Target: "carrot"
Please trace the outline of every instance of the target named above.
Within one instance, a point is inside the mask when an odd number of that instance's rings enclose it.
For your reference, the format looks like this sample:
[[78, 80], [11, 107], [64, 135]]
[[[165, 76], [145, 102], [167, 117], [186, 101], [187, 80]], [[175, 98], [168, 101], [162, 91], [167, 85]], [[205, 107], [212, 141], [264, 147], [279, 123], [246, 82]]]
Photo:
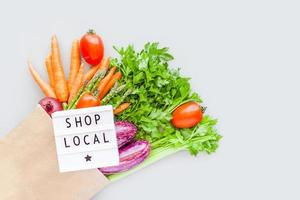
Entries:
[[60, 51], [57, 39], [55, 35], [53, 37], [52, 35], [51, 46], [51, 55], [52, 53], [51, 60], [53, 69], [54, 77], [55, 87], [54, 87], [57, 98], [60, 102], [66, 102], [68, 99], [69, 93], [66, 79], [64, 71], [62, 64], [60, 55]]
[[99, 68], [100, 65], [98, 65], [91, 67], [84, 75], [84, 80], [89, 81], [94, 75]]
[[83, 84], [84, 69], [84, 65], [82, 63], [81, 65], [76, 76], [74, 82], [73, 80], [73, 84], [70, 90], [70, 94], [69, 96], [68, 103], [70, 103], [74, 98], [79, 90]]
[[42, 79], [38, 73], [34, 68], [30, 62], [28, 62], [29, 70], [32, 76], [35, 81], [39, 86], [40, 88], [47, 97], [51, 97], [56, 98], [55, 92], [54, 92], [53, 88]]
[[68, 84], [69, 91], [71, 91], [71, 89], [73, 85], [73, 83], [76, 77], [76, 75], [80, 67], [81, 63], [80, 53], [79, 46], [79, 42], [78, 40], [74, 40], [72, 44], [71, 53], [70, 71], [69, 73]]
[[115, 115], [117, 115], [124, 111], [125, 110], [130, 106], [130, 103], [123, 103], [120, 105], [115, 109], [113, 110], [115, 111], [113, 111]]
[[120, 71], [118, 72], [116, 72], [111, 78], [102, 91], [100, 91], [99, 97], [100, 101], [108, 92], [114, 85], [117, 81], [121, 79], [122, 75]]
[[89, 71], [84, 75], [84, 79], [85, 81], [89, 81], [95, 74], [98, 70], [99, 69], [106, 68], [107, 70], [110, 62], [110, 58], [103, 58], [101, 62], [96, 66], [91, 67]]
[[116, 67], [112, 67], [109, 72], [100, 82], [98, 88], [98, 93], [100, 94], [101, 92], [110, 80], [112, 77], [116, 69]]
[[47, 71], [50, 84], [50, 85], [53, 89], [55, 84], [54, 79], [54, 75], [51, 62], [51, 54], [50, 53], [47, 57], [46, 56], [45, 63]]

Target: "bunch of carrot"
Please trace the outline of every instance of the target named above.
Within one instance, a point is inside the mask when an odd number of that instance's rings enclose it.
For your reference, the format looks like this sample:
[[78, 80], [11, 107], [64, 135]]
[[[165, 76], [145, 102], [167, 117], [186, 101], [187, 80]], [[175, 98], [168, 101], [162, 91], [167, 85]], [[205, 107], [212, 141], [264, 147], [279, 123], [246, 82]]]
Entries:
[[[116, 72], [116, 67], [111, 67], [109, 70], [110, 62], [110, 58], [103, 58], [101, 62], [96, 66], [92, 66], [85, 74], [84, 65], [81, 61], [80, 49], [78, 40], [74, 40], [72, 44], [71, 53], [70, 70], [68, 80], [66, 78], [60, 55], [60, 50], [57, 38], [54, 34], [51, 39], [51, 53], [46, 57], [45, 62], [46, 67], [49, 79], [49, 84], [43, 80], [30, 62], [28, 64], [31, 75], [45, 95], [47, 97], [51, 97], [56, 99], [64, 105], [64, 109], [72, 109], [76, 108], [76, 104], [83, 95], [87, 92], [93, 93], [101, 101], [108, 93], [122, 76], [120, 71]], [[130, 103], [121, 103], [117, 108], [114, 109], [114, 114], [119, 114], [130, 106]]]

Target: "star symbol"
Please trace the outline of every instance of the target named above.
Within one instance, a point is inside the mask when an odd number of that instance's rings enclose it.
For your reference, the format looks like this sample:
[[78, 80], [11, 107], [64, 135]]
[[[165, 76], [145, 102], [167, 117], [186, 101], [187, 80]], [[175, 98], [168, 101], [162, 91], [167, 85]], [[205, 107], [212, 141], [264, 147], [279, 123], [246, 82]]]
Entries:
[[86, 162], [91, 161], [91, 159], [92, 157], [87, 154], [87, 155], [88, 156], [84, 157], [86, 161]]

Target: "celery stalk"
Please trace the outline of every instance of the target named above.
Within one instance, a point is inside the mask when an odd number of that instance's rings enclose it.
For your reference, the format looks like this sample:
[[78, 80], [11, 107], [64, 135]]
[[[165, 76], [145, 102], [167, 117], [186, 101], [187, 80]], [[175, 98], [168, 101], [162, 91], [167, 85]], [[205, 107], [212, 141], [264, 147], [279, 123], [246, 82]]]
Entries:
[[154, 163], [160, 160], [161, 159], [173, 154], [179, 151], [184, 149], [184, 147], [180, 147], [182, 148], [162, 148], [156, 149], [152, 151], [147, 159], [142, 163], [136, 167], [128, 171], [116, 174], [110, 175], [107, 178], [111, 181], [113, 182], [128, 176], [129, 175], [144, 168], [145, 167]]

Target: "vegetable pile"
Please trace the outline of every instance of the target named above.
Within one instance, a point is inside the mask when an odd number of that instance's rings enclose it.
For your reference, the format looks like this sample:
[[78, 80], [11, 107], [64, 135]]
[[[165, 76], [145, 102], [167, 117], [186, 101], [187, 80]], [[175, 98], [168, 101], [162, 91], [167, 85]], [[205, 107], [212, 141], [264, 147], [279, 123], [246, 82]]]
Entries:
[[[75, 40], [72, 45], [69, 79], [66, 80], [60, 57], [59, 47], [56, 37], [52, 36], [51, 47], [51, 54], [46, 58], [45, 62], [49, 78], [49, 84], [42, 80], [31, 64], [29, 62], [29, 69], [34, 79], [47, 97], [41, 101], [42, 105], [49, 114], [62, 109], [76, 109], [104, 105], [113, 105], [116, 121], [116, 127], [120, 159], [120, 165], [98, 169], [111, 180], [116, 180], [144, 167], [164, 157], [182, 150], [188, 150], [192, 155], [196, 155], [200, 152], [212, 153], [217, 149], [220, 138], [215, 128], [217, 121], [204, 113], [205, 108], [200, 105], [202, 101], [197, 93], [193, 92], [189, 83], [189, 78], [180, 76], [179, 69], [169, 69], [169, 62], [173, 60], [173, 56], [169, 52], [168, 48], [161, 48], [158, 43], [147, 43], [142, 50], [136, 51], [132, 45], [120, 48], [114, 47], [120, 57], [110, 59], [103, 56], [104, 49], [102, 39], [94, 31], [90, 31], [79, 41]], [[92, 64], [89, 70], [85, 73], [85, 65]], [[87, 63], [81, 62], [82, 56]], [[63, 106], [58, 106], [59, 102]]]
[[[125, 48], [115, 48], [120, 55], [120, 59], [112, 59], [112, 65], [117, 66], [122, 73], [124, 78], [119, 81], [119, 87], [125, 86], [123, 90], [114, 95], [107, 103], [117, 107], [123, 101], [131, 103], [130, 107], [116, 117], [120, 120], [128, 120], [134, 123], [138, 128], [138, 132], [135, 138], [149, 141], [151, 145], [151, 153], [147, 160], [140, 168], [150, 163], [181, 150], [185, 149], [189, 150], [192, 155], [196, 155], [202, 151], [209, 153], [214, 152], [218, 146], [218, 142], [221, 137], [213, 126], [218, 122], [207, 115], [203, 116], [204, 109], [198, 104], [202, 102], [197, 94], [191, 91], [191, 87], [189, 83], [189, 79], [181, 76], [178, 69], [172, 71], [169, 67], [169, 62], [174, 59], [169, 53], [167, 48], [160, 48], [158, 43], [147, 43], [141, 51], [136, 52], [132, 45]], [[112, 179], [116, 179], [127, 174], [118, 174], [111, 177]]]

